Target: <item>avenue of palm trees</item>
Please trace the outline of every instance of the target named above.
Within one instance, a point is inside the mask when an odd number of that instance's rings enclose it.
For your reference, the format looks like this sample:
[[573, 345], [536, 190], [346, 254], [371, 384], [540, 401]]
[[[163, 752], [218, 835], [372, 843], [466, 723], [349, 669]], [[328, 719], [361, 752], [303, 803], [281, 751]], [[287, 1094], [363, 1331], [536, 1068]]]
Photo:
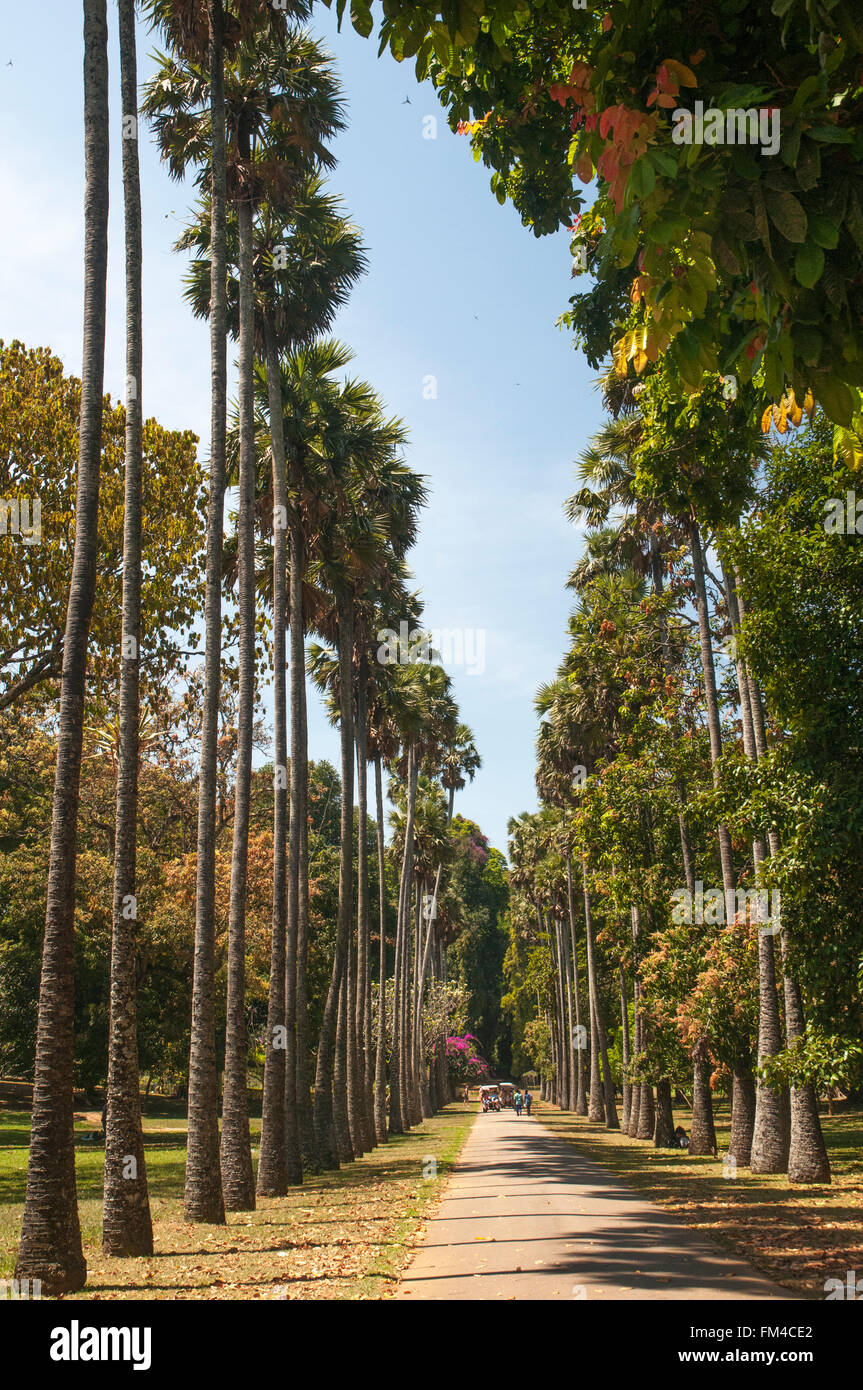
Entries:
[[[164, 51], [141, 104], [140, 137], [149, 123], [173, 177], [193, 176], [200, 198], [177, 249], [192, 253], [186, 291], [192, 312], [210, 321], [212, 408], [205, 552], [204, 661], [198, 795], [197, 871], [185, 1195], [185, 1219], [216, 1224], [324, 1168], [336, 1168], [420, 1122], [448, 1098], [443, 1019], [427, 1037], [423, 1003], [431, 981], [445, 976], [446, 911], [438, 909], [454, 795], [480, 763], [440, 665], [386, 664], [378, 659], [378, 629], [422, 619], [406, 563], [426, 494], [424, 480], [405, 463], [406, 431], [367, 382], [347, 374], [353, 353], [327, 333], [366, 264], [361, 237], [327, 187], [331, 138], [344, 126], [343, 101], [334, 64], [306, 28], [306, 3], [277, 6], [258, 0], [153, 0], [144, 8]], [[87, 637], [95, 587], [107, 264], [107, 155], [109, 136], [107, 0], [84, 3], [86, 160], [85, 333], [74, 566], [68, 604], [27, 1194], [17, 1271], [53, 1295], [81, 1288], [86, 1280], [76, 1197], [73, 1130], [72, 934]], [[141, 207], [136, 118], [123, 139], [127, 309], [126, 493], [103, 1247], [108, 1255], [147, 1255], [154, 1249], [141, 1121], [136, 1023], [136, 837], [140, 712], [142, 412]], [[245, 991], [247, 882], [254, 712], [263, 669], [274, 689], [272, 923], [260, 1155], [255, 1179], [248, 1112], [248, 1033]], [[306, 643], [317, 636], [309, 661], [341, 732], [341, 822], [334, 948], [319, 1037], [309, 1038], [309, 761], [306, 704]], [[225, 622], [238, 638], [236, 728], [223, 1089], [217, 1068], [215, 953], [217, 751]], [[393, 959], [386, 959], [383, 774], [403, 787], [397, 921]], [[138, 115], [134, 0], [121, 0], [119, 37], [124, 119]], [[370, 901], [367, 804], [371, 767], [375, 799], [380, 902]], [[417, 794], [437, 783], [445, 824], [436, 841], [418, 819]], [[239, 366], [236, 407], [228, 403], [227, 359], [233, 341]], [[229, 486], [236, 489], [236, 525], [230, 535], [223, 520]], [[372, 928], [380, 943], [377, 1001], [372, 996]]]
[[[185, 1223], [217, 1227], [430, 1121], [453, 1096], [446, 1044], [468, 1018], [449, 971], [475, 902], [455, 891], [459, 854], [486, 869], [491, 946], [475, 968], [495, 1012], [495, 1062], [541, 1078], [541, 1099], [594, 1125], [670, 1150], [685, 1105], [690, 1155], [798, 1187], [840, 1187], [824, 1110], [863, 1095], [861, 593], [859, 477], [863, 459], [863, 232], [858, 31], [839, 6], [817, 42], [788, 18], [767, 74], [735, 0], [716, 5], [729, 43], [675, 58], [678, 21], [655, 3], [596, 12], [556, 0], [539, 7], [386, 5], [380, 44], [432, 79], [453, 128], [492, 171], [492, 192], [539, 235], [568, 228], [577, 287], [562, 318], [594, 372], [605, 419], [577, 460], [575, 492], [560, 505], [583, 539], [565, 586], [571, 605], [559, 662], [536, 674], [536, 809], [509, 820], [509, 868], [455, 804], [481, 760], [441, 659], [391, 660], [382, 632], [423, 633], [423, 605], [410, 564], [431, 487], [409, 464], [409, 435], [335, 333], [339, 313], [367, 270], [367, 246], [329, 182], [348, 106], [334, 61], [312, 33], [310, 0], [118, 0], [121, 112], [109, 109], [108, 0], [84, 0], [84, 330], [73, 546], [63, 598], [62, 676], [33, 718], [55, 751], [26, 1199], [16, 1273], [54, 1297], [87, 1286], [75, 1166], [76, 898], [94, 891], [84, 826], [93, 731], [111, 746], [109, 808], [110, 1017], [107, 1037], [103, 1252], [123, 1259], [154, 1254], [140, 1087], [154, 1008], [141, 969], [142, 864], [158, 860], [142, 811], [158, 758], [145, 756], [150, 732], [147, 604], [154, 542], [145, 517], [147, 474], [140, 141], [148, 138], [192, 202], [175, 251], [185, 259], [185, 308], [209, 327], [211, 417], [191, 602], [202, 658], [170, 710], [194, 729], [194, 754], [182, 766], [189, 833], [160, 884], [163, 900], [189, 889], [190, 950], [171, 959], [190, 980], [182, 1065], [165, 1068], [188, 1083], [183, 1212]], [[108, 148], [121, 140], [126, 304], [121, 625], [109, 711], [91, 699], [108, 415], [103, 391], [108, 281]], [[675, 101], [725, 96], [748, 72], [755, 100], [782, 102], [785, 143], [773, 164], [743, 149], [681, 147], [669, 125]], [[309, 746], [309, 687], [338, 731], [340, 765], [329, 781]], [[152, 79], [139, 84], [135, 25], [145, 20], [158, 48]], [[253, 1136], [249, 1082], [261, 1070], [261, 1131]], [[261, 862], [265, 863], [266, 960], [259, 970]], [[0, 708], [26, 709], [27, 677], [3, 695]], [[350, 17], [366, 38], [373, 27], [369, 2], [357, 0]], [[727, 1153], [716, 1139], [719, 1103], [731, 1102]], [[265, 808], [255, 755], [266, 736]], [[781, 4], [755, 18], [769, 26], [795, 7]], [[576, 179], [597, 194], [586, 211]]]

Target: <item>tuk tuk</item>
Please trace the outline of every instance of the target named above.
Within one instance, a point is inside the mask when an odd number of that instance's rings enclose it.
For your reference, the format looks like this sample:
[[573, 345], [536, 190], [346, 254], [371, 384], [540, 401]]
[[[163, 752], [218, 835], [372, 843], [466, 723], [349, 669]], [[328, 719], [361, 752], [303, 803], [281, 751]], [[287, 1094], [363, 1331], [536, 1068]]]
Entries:
[[480, 1086], [479, 1090], [482, 1109], [484, 1113], [490, 1110], [499, 1111], [501, 1107], [500, 1094], [498, 1084], [487, 1084]]

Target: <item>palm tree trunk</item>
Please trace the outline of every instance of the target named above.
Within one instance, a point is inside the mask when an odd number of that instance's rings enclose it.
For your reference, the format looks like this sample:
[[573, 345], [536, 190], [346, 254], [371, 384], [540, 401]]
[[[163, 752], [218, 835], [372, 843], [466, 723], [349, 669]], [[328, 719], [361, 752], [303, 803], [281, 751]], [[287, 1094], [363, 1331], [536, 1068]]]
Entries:
[[[246, 909], [255, 678], [255, 433], [253, 385], [254, 333], [252, 210], [248, 197], [241, 197], [238, 204], [239, 338], [238, 371], [239, 415], [239, 486], [237, 531], [239, 644], [237, 738], [229, 915], [223, 1113], [220, 1156], [223, 1193], [227, 1210], [254, 1210], [255, 1186], [251, 1155], [247, 1083], [248, 1046], [245, 1005]], [[238, 141], [239, 158], [246, 164], [250, 157], [248, 135], [241, 120]]]
[[358, 840], [357, 869], [357, 970], [358, 988], [355, 1026], [359, 1052], [363, 1116], [362, 1123], [364, 1149], [371, 1150], [375, 1143], [373, 1087], [374, 1068], [372, 1032], [370, 951], [370, 912], [368, 852], [367, 778], [368, 762], [365, 664], [361, 663], [358, 673], [356, 746], [357, 752]]
[[[820, 1123], [816, 1088], [811, 1082], [790, 1088], [790, 1143], [788, 1167], [788, 1181], [799, 1183], [830, 1183], [831, 1171]], [[805, 1035], [805, 1026], [802, 998], [797, 978], [785, 970], [784, 975], [784, 989], [787, 1041], [789, 1046]], [[786, 954], [785, 938], [783, 934], [783, 962]]]
[[[398, 1133], [411, 1124], [409, 1056], [407, 1024], [407, 1003], [410, 990], [409, 963], [409, 938], [411, 923], [414, 824], [418, 769], [418, 759], [415, 749], [408, 747], [406, 815], [404, 845], [399, 901], [399, 920], [397, 932], [393, 1053], [393, 1074], [391, 1078], [390, 1115], [390, 1133]], [[394, 1104], [393, 1092], [398, 1087], [397, 1110]], [[394, 1128], [394, 1116], [402, 1128]]]
[[754, 1124], [756, 1091], [749, 1060], [741, 1059], [734, 1068], [732, 1079], [732, 1100], [731, 1131], [728, 1152], [735, 1160], [738, 1166], [748, 1166], [750, 1162]]
[[215, 851], [218, 729], [221, 674], [221, 596], [226, 437], [227, 373], [226, 140], [223, 49], [223, 0], [208, 0], [209, 58], [212, 157], [211, 164], [211, 290], [210, 313], [212, 409], [207, 534], [205, 612], [205, 685], [203, 702], [198, 805], [196, 909], [188, 1100], [188, 1137], [184, 1202], [185, 1220], [223, 1225], [225, 1218], [219, 1159], [218, 1096], [215, 1044]]
[[386, 1014], [386, 896], [383, 795], [381, 761], [379, 753], [374, 759], [376, 807], [376, 830], [379, 884], [379, 928], [380, 934], [379, 953], [378, 1019], [375, 1065], [374, 1111], [375, 1133], [378, 1144], [386, 1143], [388, 1137], [386, 1105], [386, 1080], [387, 1074], [386, 1055], [387, 1037]]
[[657, 1080], [656, 1091], [656, 1119], [653, 1138], [655, 1148], [669, 1148], [674, 1146], [674, 1130], [671, 1083], [669, 1078], [664, 1077]]
[[[790, 1123], [788, 1169], [789, 1180], [799, 1182], [829, 1182], [832, 1178], [819, 1118], [817, 1093], [813, 1084], [790, 1088]], [[783, 971], [786, 1030], [786, 1041], [789, 1046], [805, 1034], [805, 1018], [801, 991], [795, 975], [787, 969], [789, 952], [787, 929], [783, 928], [780, 937]], [[738, 681], [742, 703], [748, 707], [751, 730], [752, 758], [756, 761], [767, 753], [767, 747], [761, 693], [743, 661], [738, 661]], [[739, 634], [744, 612], [744, 601], [739, 593], [735, 572], [729, 567], [724, 572], [730, 613], [735, 635]], [[771, 855], [776, 856], [779, 850], [778, 832], [767, 831]], [[744, 702], [744, 690], [749, 698]]]
[[140, 1106], [137, 1034], [136, 930], [137, 917], [136, 860], [139, 741], [139, 675], [141, 608], [142, 444], [142, 290], [141, 207], [137, 131], [137, 76], [134, 0], [121, 0], [118, 6], [123, 115], [134, 119], [123, 140], [123, 174], [126, 247], [126, 414], [122, 648], [111, 963], [111, 1002], [108, 1068], [102, 1244], [104, 1253], [120, 1256], [151, 1255], [153, 1246]]
[[364, 1112], [356, 1022], [358, 1003], [358, 979], [357, 954], [350, 940], [345, 971], [346, 1016], [345, 1023], [346, 1081], [346, 1104], [351, 1145], [354, 1157], [359, 1157], [369, 1149], [364, 1141], [363, 1124]]
[[707, 1073], [708, 1067], [706, 1042], [702, 1040], [693, 1051], [693, 1102], [689, 1152], [693, 1155], [716, 1155], [717, 1147], [713, 1115], [712, 1100]]
[[573, 971], [573, 984], [576, 1030], [576, 1058], [577, 1076], [576, 1113], [583, 1116], [587, 1114], [584, 1059], [586, 1032], [582, 1026], [578, 966], [577, 943], [576, 936], [571, 854], [567, 853], [567, 898]]
[[591, 904], [586, 857], [582, 853], [582, 874], [585, 915], [589, 1005], [591, 1028], [590, 1084], [588, 1118], [593, 1123], [600, 1123], [606, 1118], [599, 1061], [600, 1050], [604, 1044], [604, 1030], [599, 1016]]
[[340, 854], [337, 934], [331, 978], [322, 1020], [316, 1068], [314, 1118], [316, 1138], [321, 1157], [326, 1167], [338, 1167], [334, 1121], [333, 1072], [340, 992], [349, 948], [353, 907], [353, 776], [354, 743], [353, 728], [353, 628], [350, 601], [345, 595], [339, 595], [338, 632], [341, 766]]
[[287, 1036], [285, 1024], [287, 889], [286, 841], [288, 828], [286, 646], [287, 609], [286, 586], [286, 544], [288, 504], [282, 407], [279, 385], [279, 364], [274, 332], [268, 316], [264, 318], [273, 487], [273, 649], [274, 752], [273, 887], [271, 951], [257, 1192], [263, 1196], [281, 1196], [287, 1192], [285, 1087], [287, 1058]]
[[66, 620], [36, 1048], [27, 1190], [15, 1277], [41, 1279], [43, 1293], [52, 1296], [81, 1289], [87, 1281], [77, 1206], [73, 1119], [74, 975], [74, 904], [79, 786], [83, 734], [87, 648], [96, 581], [104, 360], [108, 206], [108, 80], [106, 0], [84, 0], [85, 254], [84, 332], [74, 554]]
[[339, 990], [339, 994], [332, 1085], [334, 1130], [339, 1163], [351, 1163], [355, 1157], [350, 1122], [348, 1099], [348, 1033], [347, 1022], [349, 1010], [349, 961], [346, 955]]
[[[305, 673], [305, 617], [303, 591], [306, 557], [300, 502], [303, 463], [296, 452], [290, 459], [289, 556], [291, 755], [290, 764], [290, 856], [288, 870], [288, 906], [286, 952], [286, 988], [285, 1001], [288, 1050], [285, 1082], [286, 1144], [295, 1130], [297, 1182], [301, 1180], [302, 1171], [319, 1172], [323, 1163], [318, 1148], [311, 1095], [308, 1010], [309, 889], [308, 862], [308, 730]], [[293, 1067], [289, 1060], [290, 1049], [296, 1049]], [[287, 1015], [293, 1005], [291, 1027]], [[296, 1125], [289, 1118], [295, 1109]]]
[[[405, 1131], [406, 1117], [402, 1104], [401, 1003], [402, 979], [402, 945], [404, 926], [403, 904], [405, 889], [405, 868], [403, 863], [400, 877], [393, 970], [393, 1004], [390, 1071], [390, 1098], [388, 1124], [388, 1134], [401, 1134]], [[412, 778], [413, 750], [408, 748], [408, 781]], [[379, 815], [383, 812], [380, 806]]]
[[630, 1134], [630, 1119], [633, 1087], [629, 1079], [629, 1069], [631, 1061], [627, 993], [625, 976], [623, 964], [619, 963], [619, 975], [621, 1010], [623, 1082], [623, 1093], [621, 1126], [623, 1133]]

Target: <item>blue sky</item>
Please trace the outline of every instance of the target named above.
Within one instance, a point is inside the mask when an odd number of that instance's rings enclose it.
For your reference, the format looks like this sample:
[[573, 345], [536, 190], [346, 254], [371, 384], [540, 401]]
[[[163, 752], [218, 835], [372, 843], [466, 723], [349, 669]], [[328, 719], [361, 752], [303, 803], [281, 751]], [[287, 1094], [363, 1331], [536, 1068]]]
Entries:
[[[347, 27], [337, 34], [334, 15], [318, 6], [311, 27], [326, 38], [342, 72], [351, 126], [335, 144], [339, 164], [330, 181], [365, 235], [371, 269], [340, 316], [336, 331], [357, 353], [351, 371], [368, 379], [410, 429], [409, 463], [428, 478], [431, 497], [411, 559], [432, 628], [483, 630], [485, 670], [472, 676], [456, 664], [450, 668], [463, 717], [474, 730], [484, 767], [455, 804], [505, 851], [507, 817], [533, 807], [534, 691], [552, 675], [562, 653], [569, 599], [563, 585], [582, 548], [579, 533], [563, 518], [562, 502], [572, 489], [574, 460], [602, 419], [589, 368], [554, 322], [572, 291], [567, 235], [537, 240], [488, 190], [488, 171], [473, 161], [468, 140], [450, 133], [430, 85], [418, 86], [410, 63], [400, 65]], [[51, 347], [76, 374], [81, 365], [83, 156], [81, 78], [81, 7], [73, 0], [7, 7], [0, 53], [0, 179], [5, 201], [0, 226], [0, 337]], [[145, 293], [144, 409], [167, 426], [195, 429], [206, 458], [209, 429], [209, 366], [207, 326], [193, 321], [180, 295], [185, 261], [170, 250], [193, 198], [192, 188], [172, 183], [142, 125]], [[119, 85], [115, 6], [110, 5], [112, 88], [111, 212], [106, 390], [122, 398], [124, 378], [123, 239], [119, 139]], [[337, 761], [337, 737], [311, 697], [310, 753]], [[154, 37], [139, 33], [139, 68], [146, 78]], [[437, 117], [436, 139], [424, 138], [428, 115]]]

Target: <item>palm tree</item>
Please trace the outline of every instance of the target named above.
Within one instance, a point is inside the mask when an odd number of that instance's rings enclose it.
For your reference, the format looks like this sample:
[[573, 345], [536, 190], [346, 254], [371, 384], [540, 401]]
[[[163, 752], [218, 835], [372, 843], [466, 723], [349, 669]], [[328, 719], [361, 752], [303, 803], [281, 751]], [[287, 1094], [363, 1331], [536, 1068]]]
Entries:
[[142, 367], [141, 210], [137, 131], [137, 76], [134, 0], [119, 0], [119, 27], [123, 115], [132, 118], [131, 130], [124, 128], [123, 167], [126, 245], [127, 384], [123, 572], [123, 620], [111, 963], [111, 996], [103, 1216], [103, 1250], [114, 1255], [151, 1255], [153, 1244], [141, 1120], [137, 1038], [136, 923], [136, 850], [139, 744], [139, 653], [141, 618], [142, 432], [141, 381]]
[[[321, 1151], [331, 1152], [332, 1141], [341, 1129], [341, 1152], [357, 1154], [373, 1142], [366, 1126], [366, 1108], [360, 1074], [357, 1029], [358, 963], [350, 945], [353, 910], [353, 779], [355, 702], [353, 693], [357, 605], [367, 587], [386, 573], [388, 549], [396, 528], [408, 512], [411, 531], [422, 485], [394, 456], [406, 438], [400, 421], [385, 419], [379, 399], [361, 383], [347, 381], [339, 394], [327, 440], [333, 459], [342, 453], [351, 464], [343, 470], [320, 531], [318, 574], [323, 582], [317, 617], [318, 628], [335, 640], [338, 657], [338, 700], [342, 747], [342, 808], [338, 928], [331, 981], [321, 1026], [315, 1083], [315, 1127]], [[337, 1015], [343, 993], [345, 1020], [335, 1055]], [[344, 1075], [344, 1087], [333, 1083], [336, 1063]]]
[[[367, 265], [357, 229], [345, 219], [339, 200], [327, 192], [322, 177], [313, 172], [290, 190], [281, 209], [272, 195], [258, 206], [252, 229], [257, 354], [265, 363], [269, 448], [258, 430], [258, 459], [271, 464], [273, 512], [272, 574], [274, 723], [274, 836], [273, 925], [258, 1187], [259, 1195], [279, 1195], [302, 1178], [301, 1142], [298, 1129], [296, 1017], [298, 904], [305, 899], [299, 890], [305, 819], [299, 810], [304, 780], [303, 714], [304, 622], [290, 623], [290, 611], [302, 615], [303, 542], [301, 512], [289, 503], [284, 416], [280, 391], [280, 354], [304, 346], [325, 331]], [[195, 252], [186, 281], [186, 295], [198, 317], [208, 314], [209, 254], [209, 212], [205, 198], [197, 215], [176, 245]], [[287, 701], [285, 684], [286, 628], [292, 631], [292, 705], [291, 804], [300, 829], [290, 836], [290, 873], [286, 860], [288, 808]], [[229, 288], [238, 257], [236, 217], [228, 217]], [[232, 329], [238, 326], [237, 295], [229, 289], [229, 313]], [[294, 585], [289, 603], [286, 582], [286, 539], [290, 537], [290, 572]], [[304, 1145], [309, 1158], [309, 1114]], [[292, 469], [300, 467], [292, 453]], [[304, 63], [311, 55], [303, 48]]]
[[[229, 986], [224, 1153], [229, 1205], [245, 1207], [254, 1203], [246, 1102], [244, 984], [245, 861], [248, 835], [248, 793], [251, 765], [251, 719], [253, 699], [254, 551], [253, 511], [254, 481], [252, 362], [254, 345], [251, 216], [259, 169], [252, 157], [252, 140], [264, 129], [275, 128], [274, 157], [290, 150], [312, 162], [326, 158], [321, 132], [332, 133], [333, 81], [309, 103], [323, 119], [319, 130], [301, 107], [307, 73], [295, 73], [296, 46], [320, 60], [313, 42], [300, 34], [293, 48], [288, 43], [284, 12], [249, 0], [238, 17], [230, 65], [224, 68], [220, 7], [210, 15], [210, 74], [205, 74], [193, 48], [163, 59], [144, 102], [172, 172], [179, 177], [193, 161], [211, 181], [211, 333], [214, 346], [214, 404], [210, 512], [208, 527], [207, 635], [200, 791], [196, 963], [190, 1071], [186, 1209], [191, 1219], [223, 1219], [221, 1185], [214, 1173], [218, 1145], [217, 1088], [213, 1031], [213, 901], [214, 823], [210, 776], [215, 750], [213, 710], [217, 697], [220, 657], [222, 515], [225, 479], [225, 373], [228, 153], [230, 143], [232, 192], [237, 204], [241, 265], [240, 360], [240, 507], [238, 531], [241, 631], [241, 677], [229, 950]], [[176, 38], [176, 12], [170, 4], [154, 0], [154, 11], [171, 38]], [[263, 172], [280, 187], [291, 176], [279, 165]], [[308, 7], [301, 3], [291, 5], [294, 16], [305, 17]]]
[[[318, 48], [303, 37], [292, 35], [267, 48], [256, 36], [241, 47], [228, 71], [229, 127], [236, 126], [238, 191], [237, 209], [239, 360], [239, 500], [238, 529], [239, 682], [238, 733], [229, 933], [228, 988], [221, 1166], [227, 1206], [233, 1211], [254, 1208], [254, 1179], [251, 1160], [247, 1092], [247, 1042], [245, 1018], [245, 922], [255, 665], [255, 572], [254, 561], [255, 439], [253, 366], [255, 337], [253, 211], [254, 190], [265, 196], [275, 184], [286, 184], [290, 168], [300, 178], [306, 166], [332, 161], [323, 142], [343, 126], [331, 69], [318, 63]], [[287, 1158], [298, 1181], [299, 1148], [295, 1140]], [[273, 160], [278, 160], [276, 179], [270, 172]], [[311, 57], [310, 72], [301, 64]]]
[[218, 1098], [215, 1041], [215, 871], [218, 711], [221, 676], [221, 597], [227, 418], [227, 296], [226, 269], [227, 149], [224, 75], [225, 15], [223, 0], [208, 0], [206, 36], [201, 31], [199, 11], [186, 0], [151, 0], [150, 13], [195, 72], [196, 117], [189, 121], [189, 106], [178, 92], [166, 114], [164, 100], [170, 90], [165, 78], [148, 88], [142, 109], [152, 118], [162, 153], [173, 177], [182, 178], [190, 162], [200, 163], [210, 183], [211, 231], [210, 337], [211, 349], [211, 437], [208, 494], [205, 593], [205, 652], [198, 805], [196, 909], [188, 1099], [188, 1133], [184, 1211], [187, 1221], [224, 1224], [225, 1214], [219, 1161]]
[[96, 584], [103, 395], [108, 211], [108, 77], [106, 0], [84, 0], [85, 256], [84, 334], [74, 548], [65, 633], [41, 977], [26, 1199], [15, 1277], [41, 1280], [43, 1292], [52, 1296], [81, 1289], [86, 1280], [77, 1204], [73, 1126], [74, 902], [79, 784], [83, 736], [87, 644]]

